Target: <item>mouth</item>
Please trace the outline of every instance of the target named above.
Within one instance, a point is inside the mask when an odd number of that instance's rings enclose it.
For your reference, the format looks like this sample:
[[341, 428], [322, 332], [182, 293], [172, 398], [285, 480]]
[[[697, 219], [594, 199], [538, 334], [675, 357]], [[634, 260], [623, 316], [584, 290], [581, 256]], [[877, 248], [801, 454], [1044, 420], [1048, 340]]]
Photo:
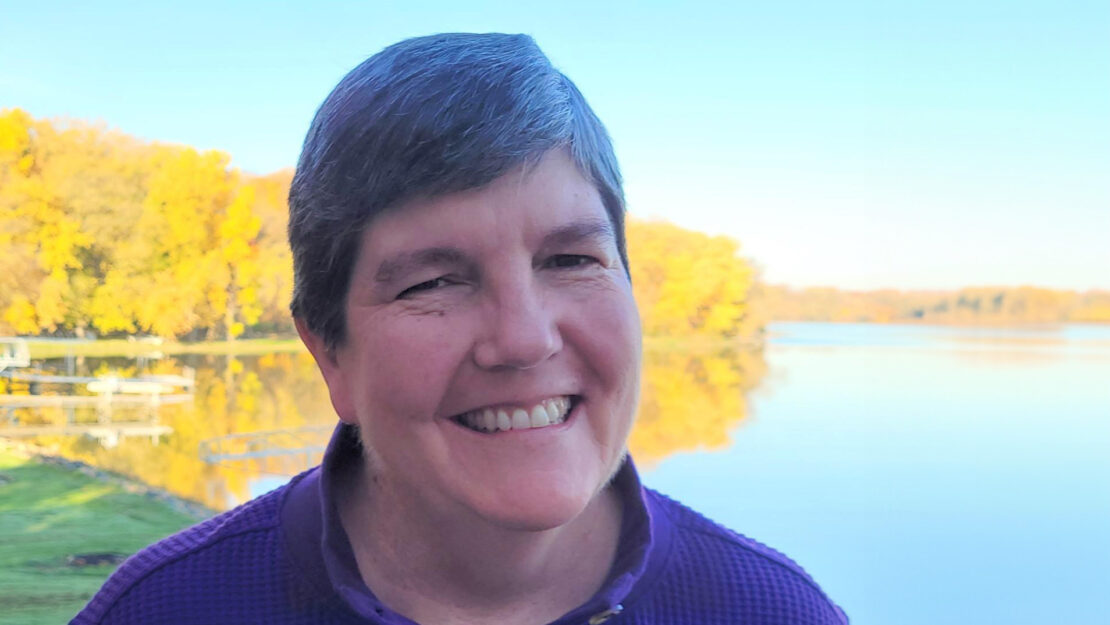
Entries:
[[463, 427], [476, 432], [487, 434], [516, 430], [540, 429], [564, 423], [581, 398], [574, 396], [560, 396], [543, 400], [533, 405], [525, 406], [504, 406], [481, 408], [452, 417], [451, 420]]

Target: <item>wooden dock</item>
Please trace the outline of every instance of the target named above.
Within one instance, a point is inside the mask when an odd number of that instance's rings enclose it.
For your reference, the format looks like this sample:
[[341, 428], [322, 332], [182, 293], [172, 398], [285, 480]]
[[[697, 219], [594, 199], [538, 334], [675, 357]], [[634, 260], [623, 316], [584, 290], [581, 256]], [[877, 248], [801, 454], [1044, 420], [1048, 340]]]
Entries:
[[0, 371], [0, 377], [13, 381], [42, 384], [64, 384], [85, 385], [91, 392], [134, 393], [144, 394], [149, 393], [163, 393], [172, 391], [178, 388], [192, 388], [195, 384], [195, 380], [186, 376], [166, 375], [143, 376], [134, 378], [121, 378], [117, 376], [82, 376], [21, 373], [13, 371]]
[[150, 406], [185, 403], [193, 400], [194, 395], [187, 393], [165, 395], [154, 394], [146, 396], [138, 395], [27, 395], [0, 395], [0, 409], [53, 407], [90, 406], [98, 406], [107, 403], [115, 405]]
[[[104, 447], [115, 447], [123, 439], [131, 437], [149, 438], [156, 445], [162, 436], [173, 433], [173, 428], [158, 423], [157, 408], [164, 405], [193, 402], [195, 381], [192, 377], [173, 375], [150, 375], [139, 377], [58, 375], [16, 370], [29, 366], [25, 342], [21, 339], [0, 339], [0, 379], [6, 379], [8, 393], [0, 395], [0, 437], [15, 438], [30, 438], [42, 436], [87, 436], [95, 439]], [[22, 409], [37, 409], [62, 408], [66, 414], [62, 421], [53, 423], [21, 422], [23, 416], [15, 411]], [[120, 407], [137, 407], [144, 416], [137, 419], [133, 413], [120, 420], [113, 419], [113, 410]], [[69, 385], [73, 392], [63, 394], [41, 394], [42, 385]], [[94, 421], [79, 419], [75, 410], [80, 407], [93, 407], [96, 413]], [[27, 394], [11, 394], [13, 382], [26, 384]]]
[[288, 429], [230, 434], [200, 441], [199, 454], [203, 461], [213, 464], [285, 456], [304, 458], [307, 468], [313, 465], [325, 450], [331, 435], [335, 428], [334, 423], [323, 425], [311, 425]]
[[73, 423], [50, 425], [32, 425], [0, 426], [0, 437], [15, 438], [29, 438], [41, 436], [88, 436], [95, 439], [104, 447], [115, 447], [122, 439], [130, 437], [149, 437], [154, 445], [158, 444], [159, 437], [173, 433], [172, 427], [155, 423], [141, 422], [112, 422], [87, 424]]
[[10, 337], [0, 338], [0, 373], [12, 367], [27, 367], [30, 363], [30, 355], [28, 343], [25, 339]]

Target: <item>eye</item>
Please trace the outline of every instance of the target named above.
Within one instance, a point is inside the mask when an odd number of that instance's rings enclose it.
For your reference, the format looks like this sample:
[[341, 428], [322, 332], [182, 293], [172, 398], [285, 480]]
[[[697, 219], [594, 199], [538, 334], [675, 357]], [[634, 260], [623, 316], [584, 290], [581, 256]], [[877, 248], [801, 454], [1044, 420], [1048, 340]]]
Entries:
[[402, 299], [426, 291], [438, 289], [453, 284], [446, 277], [438, 277], [433, 279], [422, 282], [407, 288], [397, 295], [397, 299]]
[[561, 254], [551, 257], [547, 262], [548, 266], [554, 268], [573, 268], [598, 263], [597, 259], [593, 257], [584, 255]]

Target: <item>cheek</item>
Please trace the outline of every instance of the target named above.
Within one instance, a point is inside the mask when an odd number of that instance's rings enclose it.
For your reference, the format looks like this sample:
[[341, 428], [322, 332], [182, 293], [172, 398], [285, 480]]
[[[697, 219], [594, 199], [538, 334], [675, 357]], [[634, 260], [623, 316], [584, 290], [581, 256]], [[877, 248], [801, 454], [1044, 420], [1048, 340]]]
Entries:
[[608, 337], [613, 349], [618, 350], [625, 354], [635, 354], [635, 359], [638, 364], [641, 345], [641, 330], [638, 310], [634, 299], [629, 288], [621, 288], [605, 298], [598, 298], [595, 314], [597, 320], [598, 332]]
[[377, 327], [366, 351], [370, 376], [366, 382], [371, 399], [379, 397], [399, 411], [420, 413], [432, 409], [426, 404], [441, 397], [466, 357], [468, 334], [457, 320], [447, 316], [429, 316], [392, 320]]
[[604, 391], [612, 395], [614, 400], [634, 401], [637, 394], [641, 355], [641, 336], [638, 312], [630, 293], [622, 291], [614, 291], [593, 299], [588, 305], [577, 308], [573, 332], [577, 333], [575, 344], [579, 345], [585, 360], [604, 387]]

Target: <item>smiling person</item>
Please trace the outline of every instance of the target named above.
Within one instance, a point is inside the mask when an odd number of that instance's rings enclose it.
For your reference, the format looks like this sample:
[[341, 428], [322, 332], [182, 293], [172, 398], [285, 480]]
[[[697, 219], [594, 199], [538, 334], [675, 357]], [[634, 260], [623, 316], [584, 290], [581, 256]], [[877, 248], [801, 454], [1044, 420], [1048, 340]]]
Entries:
[[526, 36], [445, 34], [402, 41], [370, 58], [345, 77], [321, 106], [309, 131], [291, 188], [289, 232], [295, 267], [294, 315], [299, 333], [319, 365], [340, 421], [321, 466], [297, 477], [290, 484], [138, 553], [114, 574], [74, 623], [161, 623], [592, 624], [833, 624], [847, 620], [805, 573], [789, 559], [643, 487], [625, 450], [638, 395], [642, 343], [625, 250], [622, 182], [607, 133], [576, 88]]

